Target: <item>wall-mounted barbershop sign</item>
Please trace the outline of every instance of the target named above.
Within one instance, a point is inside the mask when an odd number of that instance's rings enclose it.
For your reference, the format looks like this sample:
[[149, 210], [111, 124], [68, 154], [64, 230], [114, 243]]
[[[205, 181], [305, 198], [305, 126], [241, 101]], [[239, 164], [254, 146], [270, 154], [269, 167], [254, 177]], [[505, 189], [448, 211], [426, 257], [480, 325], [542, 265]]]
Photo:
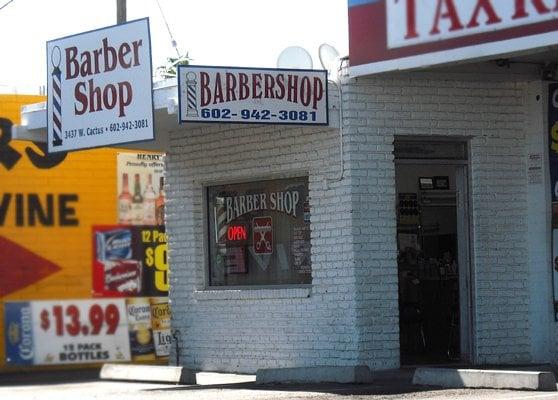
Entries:
[[179, 122], [205, 122], [238, 123], [317, 125], [328, 125], [328, 99], [327, 72], [319, 70], [257, 69], [226, 67], [185, 66], [179, 66], [178, 74], [179, 92]]
[[350, 74], [356, 76], [387, 71], [420, 67], [534, 49], [556, 44], [556, 32], [558, 28], [558, 9], [556, 2], [547, 0], [349, 0]]
[[47, 102], [48, 152], [58, 152], [111, 145], [114, 144], [150, 140], [154, 139], [152, 88], [152, 73], [149, 22], [147, 18], [54, 40], [47, 42], [48, 97]]

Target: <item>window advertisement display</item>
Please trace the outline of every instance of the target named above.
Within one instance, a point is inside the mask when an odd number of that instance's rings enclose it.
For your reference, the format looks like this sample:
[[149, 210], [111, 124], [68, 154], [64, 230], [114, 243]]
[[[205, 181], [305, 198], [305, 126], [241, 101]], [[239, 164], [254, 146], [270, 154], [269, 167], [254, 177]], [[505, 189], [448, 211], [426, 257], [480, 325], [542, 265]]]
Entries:
[[555, 320], [558, 321], [558, 83], [553, 83], [549, 85], [548, 108], [549, 149], [549, 165], [552, 200], [551, 212], [552, 218], [552, 261], [553, 280], [554, 308]]
[[310, 211], [307, 176], [298, 178], [282, 179], [207, 187], [208, 226], [210, 286], [222, 286], [311, 284], [310, 235]]

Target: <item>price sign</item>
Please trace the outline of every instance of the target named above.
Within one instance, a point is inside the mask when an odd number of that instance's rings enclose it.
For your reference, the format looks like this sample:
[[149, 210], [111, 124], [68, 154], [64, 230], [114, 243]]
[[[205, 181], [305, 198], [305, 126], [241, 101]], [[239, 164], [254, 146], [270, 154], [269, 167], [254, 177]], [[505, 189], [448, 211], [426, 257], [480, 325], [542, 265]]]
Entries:
[[6, 323], [9, 333], [6, 344], [8, 359], [8, 363], [38, 365], [100, 363], [110, 361], [130, 361], [130, 349], [125, 304], [124, 299], [98, 299], [94, 300], [44, 301], [20, 303], [6, 303]]
[[168, 292], [169, 288], [167, 253], [167, 237], [166, 233], [159, 229], [153, 229], [150, 228], [141, 230], [142, 241], [145, 247], [145, 265], [152, 270], [153, 276], [153, 284], [156, 290], [162, 292]]
[[[51, 308], [47, 307], [42, 309], [40, 313], [40, 325], [42, 330], [46, 332], [53, 328], [57, 336], [65, 336], [63, 335], [76, 336], [99, 335], [104, 325], [106, 326], [105, 335], [113, 335], [116, 331], [118, 327], [120, 319], [120, 312], [118, 308], [115, 304], [111, 303], [106, 306], [104, 310], [99, 304], [94, 304], [90, 305], [87, 315], [87, 321], [82, 322], [80, 310], [75, 304], [63, 305], [56, 305]], [[51, 315], [52, 315], [54, 323], [51, 323]]]

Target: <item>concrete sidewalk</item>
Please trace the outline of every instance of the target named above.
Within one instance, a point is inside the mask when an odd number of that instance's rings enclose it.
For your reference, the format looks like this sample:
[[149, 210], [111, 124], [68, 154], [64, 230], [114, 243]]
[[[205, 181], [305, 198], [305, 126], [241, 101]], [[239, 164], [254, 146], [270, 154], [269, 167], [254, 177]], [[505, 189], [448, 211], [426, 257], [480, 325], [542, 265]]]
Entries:
[[91, 382], [98, 381], [101, 367], [90, 367], [86, 368], [77, 368], [60, 370], [56, 369], [36, 371], [31, 370], [27, 371], [0, 371], [0, 386], [54, 384], [59, 383], [61, 384], [71, 382]]
[[444, 389], [433, 387], [412, 385], [413, 369], [402, 369], [395, 371], [374, 372], [374, 383], [370, 384], [255, 385], [255, 376], [208, 373], [198, 373], [199, 385], [178, 385], [147, 383], [91, 380], [93, 370], [58, 371], [50, 373], [37, 373], [11, 374], [0, 374], [0, 399], [19, 400], [83, 400], [92, 399], [125, 400], [256, 400], [291, 400], [308, 399], [347, 400], [348, 396], [352, 400], [393, 400], [460, 399], [467, 400], [535, 400], [558, 399], [558, 393], [513, 390], [467, 389]]
[[[416, 367], [411, 383], [416, 386], [433, 386], [447, 388], [479, 388], [548, 391], [557, 392], [555, 372], [552, 371], [552, 366], [530, 366], [520, 369], [513, 369], [495, 366], [491, 368], [446, 366], [442, 367]], [[215, 375], [224, 383], [249, 383], [254, 381], [258, 384], [299, 384], [303, 385], [324, 383], [369, 384], [381, 383], [384, 377], [389, 376], [399, 384], [409, 384], [408, 372], [414, 369], [403, 369], [391, 371], [378, 371], [374, 373], [365, 365], [356, 367], [320, 366], [310, 367], [261, 369], [253, 376], [228, 374]], [[100, 378], [104, 380], [113, 380], [191, 385], [202, 384], [201, 373], [184, 367], [123, 364], [108, 363], [102, 366]]]

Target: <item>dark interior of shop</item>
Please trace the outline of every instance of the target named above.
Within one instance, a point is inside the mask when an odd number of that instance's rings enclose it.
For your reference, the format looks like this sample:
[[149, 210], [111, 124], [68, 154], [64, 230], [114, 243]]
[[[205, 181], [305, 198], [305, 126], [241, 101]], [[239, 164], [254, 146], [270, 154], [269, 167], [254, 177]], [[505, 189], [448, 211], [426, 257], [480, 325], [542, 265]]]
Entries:
[[460, 331], [459, 282], [457, 248], [457, 224], [455, 178], [455, 171], [453, 167], [440, 165], [407, 165], [396, 166], [397, 198], [397, 212], [399, 296], [401, 365], [430, 364], [441, 364], [460, 361]]

